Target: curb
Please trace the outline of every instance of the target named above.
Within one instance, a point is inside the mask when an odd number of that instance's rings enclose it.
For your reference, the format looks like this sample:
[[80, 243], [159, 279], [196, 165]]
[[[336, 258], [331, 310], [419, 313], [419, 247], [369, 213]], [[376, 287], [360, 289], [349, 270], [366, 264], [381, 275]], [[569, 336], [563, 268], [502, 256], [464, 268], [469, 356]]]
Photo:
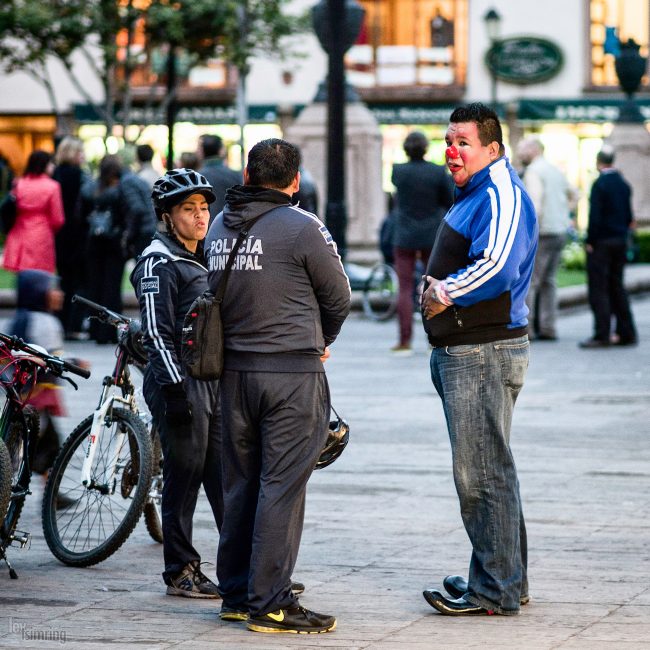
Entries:
[[[635, 264], [626, 266], [625, 275], [625, 286], [630, 294], [650, 292], [650, 264]], [[587, 285], [577, 285], [558, 289], [558, 302], [560, 310], [588, 304]], [[14, 309], [16, 305], [15, 289], [0, 289], [0, 309]], [[138, 309], [137, 300], [133, 292], [124, 292], [122, 298], [125, 309]], [[352, 309], [361, 309], [361, 291], [352, 291]]]

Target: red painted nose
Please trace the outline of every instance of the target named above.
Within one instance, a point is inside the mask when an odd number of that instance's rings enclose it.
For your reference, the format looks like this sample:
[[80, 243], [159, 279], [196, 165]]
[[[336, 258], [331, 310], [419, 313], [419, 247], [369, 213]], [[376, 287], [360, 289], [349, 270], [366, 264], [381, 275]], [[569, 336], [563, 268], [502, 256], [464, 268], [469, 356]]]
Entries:
[[451, 159], [455, 159], [459, 157], [459, 153], [456, 147], [452, 145], [447, 148], [445, 153], [446, 153], [447, 158]]

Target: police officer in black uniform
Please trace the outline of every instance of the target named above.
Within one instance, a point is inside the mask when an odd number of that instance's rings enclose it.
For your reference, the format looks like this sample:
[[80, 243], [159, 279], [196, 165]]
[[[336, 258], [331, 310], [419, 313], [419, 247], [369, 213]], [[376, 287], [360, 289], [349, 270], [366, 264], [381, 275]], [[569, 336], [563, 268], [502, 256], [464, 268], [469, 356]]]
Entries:
[[144, 343], [149, 359], [144, 378], [144, 395], [160, 434], [164, 458], [163, 465], [162, 519], [165, 569], [163, 576], [169, 595], [197, 598], [219, 598], [217, 586], [200, 571], [200, 557], [192, 542], [192, 522], [199, 490], [202, 483], [219, 529], [223, 519], [220, 460], [220, 432], [216, 382], [199, 381], [187, 376], [181, 363], [180, 350], [183, 320], [191, 304], [207, 287], [207, 270], [204, 265], [202, 244], [210, 218], [208, 205], [216, 199], [212, 187], [202, 175], [190, 169], [173, 169], [157, 180], [153, 187], [152, 198], [157, 217], [165, 225], [165, 232], [158, 232], [139, 258], [131, 278], [140, 306]]
[[335, 340], [350, 309], [350, 288], [332, 237], [318, 217], [292, 204], [292, 195], [298, 190], [300, 155], [296, 147], [278, 138], [258, 142], [249, 153], [243, 183], [226, 191], [226, 204], [209, 229], [205, 245], [210, 287], [214, 293], [239, 232], [251, 228], [235, 259], [228, 280], [221, 312], [224, 330], [224, 369], [220, 382], [224, 437], [222, 451], [225, 517], [220, 536], [218, 563], [219, 590], [223, 598], [221, 619], [246, 620], [249, 629], [258, 632], [318, 633], [333, 630], [337, 622], [333, 616], [318, 614], [299, 606], [291, 587], [291, 574], [296, 562], [302, 531], [307, 483], [327, 439], [330, 407], [329, 391], [322, 364], [329, 345]]

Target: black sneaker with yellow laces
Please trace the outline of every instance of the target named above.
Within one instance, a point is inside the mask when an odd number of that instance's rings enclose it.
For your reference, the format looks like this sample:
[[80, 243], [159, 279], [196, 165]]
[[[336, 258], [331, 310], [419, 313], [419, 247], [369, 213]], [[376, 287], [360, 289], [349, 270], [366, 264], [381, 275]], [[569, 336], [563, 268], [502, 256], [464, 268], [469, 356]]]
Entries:
[[291, 608], [283, 609], [252, 617], [249, 616], [247, 626], [250, 631], [269, 633], [279, 633], [312, 634], [329, 632], [336, 628], [336, 617], [316, 613], [299, 606]]

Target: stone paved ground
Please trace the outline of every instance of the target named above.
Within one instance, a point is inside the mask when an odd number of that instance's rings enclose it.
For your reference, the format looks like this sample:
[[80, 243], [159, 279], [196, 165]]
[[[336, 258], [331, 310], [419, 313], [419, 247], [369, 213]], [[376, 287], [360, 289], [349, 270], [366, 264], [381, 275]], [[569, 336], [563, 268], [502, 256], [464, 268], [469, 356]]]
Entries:
[[[348, 320], [327, 367], [335, 406], [351, 423], [352, 439], [343, 457], [328, 469], [315, 474], [310, 484], [303, 544], [294, 576], [307, 584], [303, 605], [338, 616], [338, 629], [332, 634], [306, 636], [253, 634], [237, 623], [222, 623], [217, 617], [218, 603], [166, 597], [161, 579], [161, 547], [151, 541], [142, 523], [115, 556], [89, 569], [63, 567], [49, 552], [42, 536], [39, 513], [41, 486], [37, 479], [20, 527], [33, 533], [31, 549], [10, 552], [20, 578], [14, 582], [0, 566], [0, 647], [5, 648], [225, 648], [344, 648], [348, 649], [515, 648], [647, 649], [650, 636], [650, 446], [647, 441], [650, 409], [650, 298], [637, 298], [633, 305], [641, 338], [638, 348], [582, 351], [575, 344], [590, 334], [591, 318], [585, 310], [562, 314], [559, 343], [533, 343], [529, 374], [515, 414], [512, 443], [518, 466], [529, 532], [531, 601], [518, 617], [448, 618], [435, 613], [420, 596], [424, 587], [439, 586], [447, 573], [465, 573], [470, 551], [460, 519], [450, 469], [450, 453], [441, 407], [429, 380], [425, 339], [420, 334], [413, 358], [393, 358], [387, 351], [395, 340], [396, 323], [376, 324], [354, 315]], [[68, 393], [71, 416], [61, 424], [68, 429], [93, 409], [101, 377], [113, 361], [109, 348], [71, 343], [67, 352], [93, 361], [93, 378], [77, 393]], [[203, 496], [195, 520], [197, 544], [206, 560], [214, 561], [217, 536]]]

